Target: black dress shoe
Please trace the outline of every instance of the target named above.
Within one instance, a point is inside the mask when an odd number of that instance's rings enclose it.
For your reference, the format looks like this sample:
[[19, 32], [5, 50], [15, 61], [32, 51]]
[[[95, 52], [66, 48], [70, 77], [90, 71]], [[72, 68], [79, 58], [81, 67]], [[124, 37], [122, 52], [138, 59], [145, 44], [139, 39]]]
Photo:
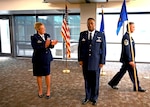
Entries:
[[96, 106], [97, 104], [97, 102], [96, 101], [92, 101], [92, 105]]
[[83, 105], [87, 104], [89, 101], [88, 99], [84, 99], [82, 102]]
[[44, 98], [49, 99], [52, 97], [50, 95], [45, 95], [47, 96]]
[[[139, 91], [137, 92], [146, 92], [146, 90], [141, 88], [137, 90]], [[133, 90], [136, 91], [136, 89]]]
[[41, 98], [45, 95], [43, 94], [39, 95], [38, 93], [38, 97]]
[[110, 86], [112, 86], [110, 87], [117, 90], [119, 88], [116, 86], [114, 86], [109, 83], [107, 84]]
[[118, 87], [116, 86], [111, 86], [112, 88], [118, 90]]

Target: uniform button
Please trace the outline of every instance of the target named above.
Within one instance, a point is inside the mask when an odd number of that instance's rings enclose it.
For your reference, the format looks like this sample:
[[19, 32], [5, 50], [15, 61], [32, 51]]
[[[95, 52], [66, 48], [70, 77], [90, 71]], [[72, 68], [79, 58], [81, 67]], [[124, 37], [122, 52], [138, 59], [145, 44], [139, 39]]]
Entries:
[[91, 56], [91, 54], [88, 55]]
[[91, 49], [88, 50], [91, 51]]

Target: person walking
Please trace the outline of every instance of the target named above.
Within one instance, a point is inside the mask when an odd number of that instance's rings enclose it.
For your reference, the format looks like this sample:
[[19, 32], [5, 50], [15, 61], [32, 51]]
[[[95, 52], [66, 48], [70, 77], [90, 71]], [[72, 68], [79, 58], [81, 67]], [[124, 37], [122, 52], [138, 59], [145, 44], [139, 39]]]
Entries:
[[[117, 72], [117, 73], [108, 83], [109, 87], [110, 86], [114, 89], [118, 89], [118, 87], [117, 86], [120, 81], [128, 69], [128, 72], [131, 80], [133, 84], [133, 91], [144, 92], [147, 90], [143, 89], [142, 89], [139, 83], [139, 82], [136, 66], [135, 61], [133, 61], [131, 47], [132, 46], [129, 46], [132, 45], [133, 49], [133, 55], [134, 55], [133, 57], [135, 58], [135, 44], [133, 39], [131, 36], [132, 42], [131, 44], [130, 43], [130, 38], [129, 31], [130, 28], [130, 32], [133, 33], [135, 29], [135, 26], [133, 22], [129, 22], [129, 28], [128, 30], [128, 23], [127, 26], [127, 31], [124, 35], [122, 39], [122, 49], [120, 61], [122, 64], [122, 65], [119, 72]], [[134, 67], [135, 69], [136, 74], [134, 76]], [[137, 86], [138, 90], [136, 90], [136, 82], [137, 82]], [[136, 79], [137, 81], [135, 81]]]

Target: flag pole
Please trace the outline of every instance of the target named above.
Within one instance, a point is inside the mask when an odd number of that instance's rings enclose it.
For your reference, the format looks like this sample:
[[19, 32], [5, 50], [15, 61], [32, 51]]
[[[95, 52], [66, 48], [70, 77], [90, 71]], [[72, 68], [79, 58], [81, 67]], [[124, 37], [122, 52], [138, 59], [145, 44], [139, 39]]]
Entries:
[[[105, 76], [106, 74], [106, 73], [103, 68], [102, 66], [100, 74], [101, 76]], [[104, 15], [103, 17], [104, 14], [103, 9], [103, 5], [101, 5], [102, 10], [102, 14], [101, 25], [102, 23], [102, 19], [104, 22]], [[102, 31], [103, 34], [105, 32], [103, 31]], [[104, 26], [103, 29], [104, 30]], [[101, 27], [100, 30], [101, 31]], [[104, 24], [103, 23], [103, 25], [104, 25]]]
[[66, 64], [66, 69], [63, 70], [63, 73], [70, 73], [70, 69], [69, 71], [68, 66], [67, 53], [67, 45], [66, 48], [66, 62], [65, 60]]
[[[121, 11], [120, 16], [118, 23], [117, 30], [117, 36], [122, 25], [122, 23], [125, 23], [123, 22], [127, 20], [127, 26], [129, 34], [129, 39], [131, 51], [132, 60], [135, 64], [133, 49], [132, 42], [130, 34], [131, 33], [130, 28], [130, 26], [128, 20], [126, 6], [126, 0], [123, 1], [123, 2]], [[135, 67], [133, 68], [134, 72], [134, 79], [135, 77], [134, 81], [135, 80], [136, 91], [138, 91], [137, 80], [136, 68]]]
[[[68, 59], [67, 53], [68, 55], [67, 51], [68, 49], [66, 39], [65, 41], [66, 51], [65, 49], [66, 53], [65, 51], [66, 55], [66, 62], [65, 60], [66, 64], [66, 69], [63, 70], [63, 73], [70, 73], [70, 70], [68, 68], [68, 62], [67, 57]], [[65, 5], [65, 16], [64, 16], [66, 20], [67, 18], [66, 22], [67, 26], [68, 26], [68, 15], [67, 6], [67, 2]]]
[[[128, 21], [127, 20], [128, 25], [129, 37], [130, 41], [130, 45], [131, 51], [132, 61], [135, 63], [134, 55], [132, 43], [131, 36], [130, 26]], [[135, 81], [136, 91], [138, 91], [137, 77], [136, 68], [134, 66], [133, 70], [134, 68], [134, 77]]]
[[[65, 10], [66, 18], [67, 20], [66, 21], [68, 26], [68, 16], [67, 5], [67, 1], [66, 1], [65, 6]], [[65, 42], [66, 50], [66, 71], [68, 69], [67, 56], [67, 44]]]

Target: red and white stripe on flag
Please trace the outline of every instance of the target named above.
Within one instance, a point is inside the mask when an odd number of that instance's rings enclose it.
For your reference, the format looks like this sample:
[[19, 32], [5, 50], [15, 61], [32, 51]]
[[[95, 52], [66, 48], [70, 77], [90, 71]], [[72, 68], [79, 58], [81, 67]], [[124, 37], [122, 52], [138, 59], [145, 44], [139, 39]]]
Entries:
[[64, 17], [61, 30], [61, 34], [65, 41], [66, 45], [66, 50], [67, 58], [70, 58], [71, 57], [70, 53], [71, 55], [70, 44], [70, 32], [69, 27], [65, 19]]

